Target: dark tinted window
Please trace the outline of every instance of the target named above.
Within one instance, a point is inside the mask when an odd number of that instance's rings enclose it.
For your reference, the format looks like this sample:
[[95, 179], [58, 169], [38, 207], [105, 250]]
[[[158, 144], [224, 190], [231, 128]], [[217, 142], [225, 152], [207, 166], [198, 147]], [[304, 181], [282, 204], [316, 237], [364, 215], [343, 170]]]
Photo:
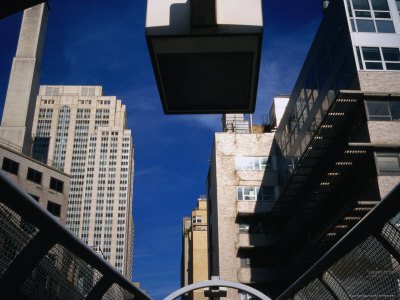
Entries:
[[391, 120], [389, 108], [389, 106], [387, 102], [368, 102], [367, 104], [369, 116], [370, 121], [371, 120]]
[[356, 20], [358, 31], [361, 32], [376, 32], [374, 24], [372, 20], [364, 20], [358, 19]]
[[385, 175], [390, 175], [395, 174], [397, 175], [400, 171], [400, 167], [399, 154], [397, 153], [376, 153], [377, 165], [378, 171], [379, 169], [380, 174]]
[[59, 204], [49, 201], [48, 200], [47, 209], [51, 214], [52, 214], [58, 217], [60, 216], [61, 206]]
[[358, 9], [369, 10], [370, 8], [368, 1], [369, 0], [352, 0], [353, 6], [354, 9]]
[[385, 61], [400, 61], [400, 52], [398, 48], [382, 48], [383, 56]]
[[377, 30], [378, 32], [383, 33], [395, 33], [395, 28], [394, 30], [393, 22], [392, 21], [388, 21], [376, 20]]
[[12, 160], [5, 157], [4, 156], [2, 168], [3, 170], [13, 174], [18, 175], [19, 163], [16, 162]]
[[42, 173], [38, 171], [31, 168], [28, 168], [27, 179], [36, 183], [41, 184], [42, 177]]
[[59, 180], [55, 178], [51, 177], [50, 182], [50, 189], [53, 189], [54, 190], [62, 193], [63, 191], [63, 181]]
[[388, 5], [387, 0], [371, 0], [371, 3], [374, 10], [389, 10], [389, 9]]
[[381, 61], [381, 57], [380, 52], [378, 47], [362, 47], [362, 51], [364, 59], [364, 60]]

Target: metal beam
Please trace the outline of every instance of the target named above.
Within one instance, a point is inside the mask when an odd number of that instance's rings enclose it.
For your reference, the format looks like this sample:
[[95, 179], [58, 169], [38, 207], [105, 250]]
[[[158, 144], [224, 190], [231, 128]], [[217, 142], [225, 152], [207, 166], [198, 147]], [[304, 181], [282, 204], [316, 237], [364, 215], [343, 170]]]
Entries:
[[103, 276], [96, 284], [92, 289], [88, 295], [86, 296], [85, 300], [93, 300], [102, 299], [103, 295], [106, 293], [113, 283], [113, 282], [108, 279], [107, 277]]

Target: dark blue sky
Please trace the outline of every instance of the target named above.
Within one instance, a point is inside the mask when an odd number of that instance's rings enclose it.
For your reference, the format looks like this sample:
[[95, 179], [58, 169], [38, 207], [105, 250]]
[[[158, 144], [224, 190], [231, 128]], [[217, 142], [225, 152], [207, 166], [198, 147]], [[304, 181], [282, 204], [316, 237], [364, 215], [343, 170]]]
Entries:
[[[116, 1], [102, 0], [69, 1], [52, 0], [42, 61], [41, 84], [80, 85], [103, 85], [104, 95], [115, 95], [127, 105], [128, 127], [132, 129], [135, 151], [135, 173], [133, 199], [133, 212], [135, 223], [133, 279], [141, 282], [142, 286], [155, 299], [161, 299], [178, 288], [180, 283], [181, 231], [181, 217], [187, 216], [196, 205], [197, 196], [206, 193], [205, 185], [213, 139], [213, 132], [221, 130], [221, 115], [209, 115], [164, 116], [162, 111], [144, 35], [146, 0], [120, 0]], [[257, 104], [254, 122], [259, 123], [263, 114], [268, 114], [273, 95], [290, 93], [322, 17], [320, 0], [290, 1], [263, 1], [264, 35]], [[15, 53], [22, 13], [0, 20], [0, 114], [3, 107], [12, 60]]]

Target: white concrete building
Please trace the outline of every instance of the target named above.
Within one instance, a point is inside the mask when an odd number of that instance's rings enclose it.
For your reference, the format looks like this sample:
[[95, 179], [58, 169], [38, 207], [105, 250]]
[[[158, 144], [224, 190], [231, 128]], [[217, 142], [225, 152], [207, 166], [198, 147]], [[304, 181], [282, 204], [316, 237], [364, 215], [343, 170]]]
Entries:
[[[270, 210], [279, 193], [277, 174], [277, 164], [273, 144], [274, 132], [260, 133], [215, 132], [214, 144], [211, 159], [208, 180], [209, 219], [210, 251], [209, 263], [211, 276], [219, 276], [221, 280], [226, 280], [251, 285], [256, 288], [267, 280], [264, 275], [264, 265], [259, 250], [268, 245], [268, 236], [264, 234], [265, 216]], [[247, 299], [248, 295], [232, 289], [228, 289], [227, 299]]]
[[103, 96], [102, 86], [41, 86], [37, 99], [33, 125], [33, 140], [32, 157], [42, 161], [51, 161], [54, 167], [71, 175], [71, 179], [67, 217], [66, 225], [85, 242], [90, 246], [99, 247], [107, 260], [126, 276], [131, 277], [132, 269], [133, 235], [132, 201], [133, 167], [133, 147], [131, 133], [126, 127], [126, 107], [114, 96]]

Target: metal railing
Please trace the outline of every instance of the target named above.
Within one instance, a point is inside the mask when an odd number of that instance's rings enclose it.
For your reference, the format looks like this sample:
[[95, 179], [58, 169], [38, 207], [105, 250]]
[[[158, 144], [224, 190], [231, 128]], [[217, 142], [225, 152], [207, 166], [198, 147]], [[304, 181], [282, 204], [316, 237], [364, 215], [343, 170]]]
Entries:
[[305, 273], [275, 300], [293, 299], [297, 300], [320, 299], [400, 299], [400, 184], [373, 209], [334, 246]]
[[2, 299], [143, 299], [152, 299], [143, 292], [76, 236], [4, 174], [0, 170], [0, 287]]

